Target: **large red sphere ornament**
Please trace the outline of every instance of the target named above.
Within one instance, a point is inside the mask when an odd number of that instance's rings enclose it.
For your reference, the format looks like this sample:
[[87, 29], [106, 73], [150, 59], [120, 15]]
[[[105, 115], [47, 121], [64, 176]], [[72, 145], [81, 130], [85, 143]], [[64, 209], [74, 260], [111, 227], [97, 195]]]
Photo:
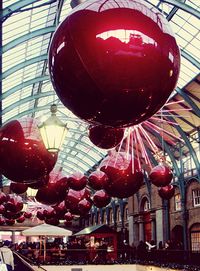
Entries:
[[152, 183], [156, 186], [160, 187], [168, 185], [171, 181], [173, 177], [173, 175], [170, 167], [163, 165], [158, 165], [152, 169], [149, 175], [149, 178]]
[[13, 194], [11, 194], [7, 195], [7, 197], [8, 199], [5, 205], [6, 210], [10, 211], [11, 212], [16, 213], [20, 212], [23, 208], [23, 201], [21, 197]]
[[100, 148], [107, 149], [113, 148], [117, 146], [122, 140], [124, 135], [124, 129], [115, 128], [111, 127], [107, 127], [102, 125], [97, 125], [99, 126], [93, 126], [89, 127], [89, 138], [93, 144]]
[[66, 19], [60, 24], [53, 37], [50, 48], [49, 57], [49, 64], [50, 76], [56, 92], [63, 104], [78, 117], [92, 124], [116, 127], [126, 127], [140, 123], [155, 114], [165, 103], [175, 87], [178, 78], [180, 66], [180, 53], [169, 23], [157, 9], [145, 7], [145, 2], [140, 0], [113, 1], [110, 6], [106, 0], [89, 0], [73, 9]]
[[158, 189], [158, 193], [161, 198], [168, 200], [174, 196], [175, 190], [174, 186], [170, 184], [171, 185], [163, 186], [165, 187], [161, 187]]
[[101, 208], [106, 207], [110, 202], [111, 198], [104, 190], [100, 190], [96, 192], [95, 193], [93, 197], [93, 201], [95, 206], [99, 208]]
[[73, 174], [69, 176], [68, 181], [69, 179], [69, 185], [71, 189], [78, 191], [82, 190], [86, 186], [87, 182], [87, 177], [83, 175], [85, 174], [78, 172], [77, 172], [73, 173]]
[[60, 218], [58, 219], [63, 219], [65, 214], [67, 211], [67, 209], [65, 205], [65, 201], [62, 201], [62, 202], [55, 206], [54, 209], [56, 213], [56, 217]]
[[139, 168], [138, 164], [136, 159], [135, 159], [133, 164], [132, 161], [131, 156], [126, 154], [126, 153], [119, 152], [107, 157], [102, 161], [100, 165], [100, 169], [104, 172], [105, 172], [108, 177], [108, 181], [107, 182], [104, 186], [105, 191], [111, 196], [114, 197], [122, 198], [126, 198], [131, 196], [138, 191], [143, 182], [143, 174]]
[[84, 198], [84, 199], [81, 200], [78, 204], [78, 209], [81, 215], [83, 216], [87, 214], [91, 208], [92, 207], [92, 203]]
[[107, 183], [108, 179], [107, 175], [103, 172], [99, 170], [95, 170], [97, 171], [92, 172], [89, 177], [88, 180], [88, 185], [95, 190], [99, 190], [103, 188], [106, 183]]
[[0, 171], [9, 179], [15, 182], [31, 183], [36, 181], [42, 177], [48, 175], [53, 168], [56, 162], [57, 158], [47, 151], [41, 138], [37, 125], [37, 121], [32, 118], [23, 118], [18, 120], [13, 120], [4, 125], [0, 130]]

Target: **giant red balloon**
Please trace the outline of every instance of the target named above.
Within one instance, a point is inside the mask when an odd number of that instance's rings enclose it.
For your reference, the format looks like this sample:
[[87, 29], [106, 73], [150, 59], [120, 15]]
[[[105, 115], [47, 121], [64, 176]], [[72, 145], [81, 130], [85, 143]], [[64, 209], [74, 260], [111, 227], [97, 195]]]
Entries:
[[15, 182], [31, 183], [36, 181], [42, 177], [47, 175], [53, 168], [56, 162], [57, 158], [47, 151], [42, 140], [38, 129], [36, 120], [32, 118], [23, 118], [18, 120], [13, 120], [4, 125], [0, 130], [0, 169], [3, 175], [4, 175], [9, 179]]
[[100, 165], [100, 169], [104, 172], [105, 172], [108, 177], [108, 181], [107, 182], [104, 186], [105, 191], [111, 196], [114, 197], [122, 198], [126, 198], [131, 196], [138, 191], [140, 187], [143, 182], [143, 175], [139, 167], [136, 158], [134, 161], [134, 168], [132, 165], [132, 160], [129, 154], [128, 158], [127, 155], [128, 154], [120, 152], [122, 153], [117, 153], [110, 156], [108, 156], [104, 159]]
[[74, 9], [60, 25], [54, 35], [51, 43], [49, 55], [49, 72], [54, 88], [62, 103], [78, 117], [96, 125], [100, 124], [115, 127], [125, 127], [137, 124], [147, 119], [153, 115], [163, 106], [174, 89], [178, 78], [180, 66], [180, 53], [169, 23], [157, 9], [145, 7], [145, 2], [140, 0], [122, 0], [112, 1], [111, 5], [105, 0], [89, 0]]
[[89, 202], [89, 192], [88, 190], [84, 188], [83, 190], [78, 191], [71, 189], [69, 191], [65, 199], [65, 204], [67, 209], [69, 209], [72, 214], [80, 214], [80, 212], [78, 206], [79, 202], [84, 199], [88, 200]]
[[115, 128], [111, 127], [107, 127], [102, 125], [97, 125], [99, 126], [93, 126], [89, 127], [89, 138], [93, 144], [100, 148], [107, 149], [113, 148], [117, 146], [122, 140], [124, 135], [124, 129]]
[[156, 165], [151, 171], [149, 175], [149, 178], [152, 183], [156, 186], [160, 187], [168, 185], [171, 181], [173, 177], [172, 171], [170, 170], [172, 169], [167, 166], [163, 165]]
[[165, 187], [161, 187], [158, 189], [158, 193], [161, 198], [168, 200], [173, 197], [175, 190], [174, 186], [170, 184], [171, 185], [163, 186]]
[[103, 188], [106, 183], [107, 183], [108, 179], [107, 175], [103, 172], [99, 170], [97, 170], [93, 172], [89, 175], [88, 181], [88, 185], [95, 190], [99, 190]]
[[96, 191], [93, 197], [93, 201], [95, 206], [99, 208], [101, 208], [105, 207], [110, 203], [111, 197], [103, 190], [98, 190], [100, 191]]

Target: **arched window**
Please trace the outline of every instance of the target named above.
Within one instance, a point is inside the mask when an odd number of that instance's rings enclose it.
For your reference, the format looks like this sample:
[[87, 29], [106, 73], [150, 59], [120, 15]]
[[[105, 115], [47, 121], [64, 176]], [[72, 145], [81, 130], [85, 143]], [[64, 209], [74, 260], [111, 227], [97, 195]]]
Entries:
[[107, 224], [107, 218], [106, 211], [104, 211], [103, 216], [103, 224]]
[[128, 221], [128, 205], [126, 205], [124, 209], [124, 221]]
[[195, 223], [197, 224], [194, 224], [191, 228], [190, 232], [191, 240], [191, 250], [194, 251], [200, 251], [200, 223]]
[[142, 200], [141, 205], [141, 211], [142, 211], [146, 212], [150, 210], [150, 203], [148, 198], [146, 197], [145, 196]]
[[113, 210], [111, 208], [109, 215], [110, 220], [110, 224], [113, 224], [114, 222], [113, 214]]
[[121, 214], [120, 209], [121, 208], [117, 207], [117, 214], [116, 212], [117, 216], [116, 219], [117, 217], [117, 222], [121, 222]]

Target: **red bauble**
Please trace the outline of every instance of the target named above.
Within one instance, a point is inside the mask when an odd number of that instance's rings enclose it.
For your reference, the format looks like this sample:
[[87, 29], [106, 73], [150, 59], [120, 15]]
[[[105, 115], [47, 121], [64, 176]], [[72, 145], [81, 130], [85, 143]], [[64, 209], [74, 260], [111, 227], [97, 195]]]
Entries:
[[71, 189], [78, 191], [82, 190], [86, 186], [87, 182], [87, 177], [83, 175], [85, 174], [78, 172], [77, 172], [73, 173], [73, 174], [69, 176], [68, 181], [69, 179], [69, 185]]
[[123, 139], [124, 133], [124, 129], [115, 128], [111, 127], [107, 127], [102, 125], [97, 125], [99, 126], [93, 126], [89, 127], [89, 138], [93, 144], [100, 148], [107, 149], [113, 148], [117, 146], [121, 141]]
[[46, 186], [39, 189], [38, 189], [35, 199], [36, 197], [36, 200], [43, 204], [50, 205], [56, 205], [58, 204], [65, 199], [66, 194], [68, 191], [68, 178], [64, 176], [62, 172], [58, 170], [53, 170], [49, 175], [49, 181], [47, 185]]
[[5, 219], [2, 217], [0, 217], [0, 226], [4, 225], [5, 223]]
[[0, 214], [4, 214], [5, 213], [5, 209], [6, 210], [4, 205], [0, 205]]
[[24, 217], [28, 219], [30, 219], [32, 217], [32, 213], [30, 212], [24, 212]]
[[89, 0], [75, 8], [70, 14], [60, 25], [54, 35], [51, 43], [49, 55], [49, 66], [51, 79], [57, 94], [64, 105], [77, 116], [93, 124], [99, 124], [116, 127], [123, 127], [135, 125], [147, 119], [153, 115], [163, 106], [174, 89], [178, 78], [180, 66], [180, 53], [169, 24], [162, 14], [145, 6], [145, 2], [140, 0], [129, 0], [125, 1], [119, 0], [109, 5], [103, 0]]
[[122, 198], [126, 198], [131, 196], [138, 191], [140, 187], [143, 182], [143, 175], [139, 167], [136, 158], [134, 161], [134, 168], [132, 165], [132, 160], [130, 155], [128, 155], [128, 158], [126, 153], [116, 153], [111, 156], [106, 157], [102, 162], [100, 166], [100, 169], [104, 172], [105, 172], [108, 177], [108, 181], [107, 182], [104, 186], [105, 191], [111, 196], [114, 197]]
[[50, 205], [49, 207], [45, 208], [43, 213], [45, 217], [45, 218], [49, 219], [47, 218], [51, 218], [55, 217], [56, 211], [54, 209], [54, 207], [53, 209]]
[[1, 204], [7, 201], [7, 196], [2, 192], [0, 192], [0, 204]]
[[26, 192], [28, 188], [28, 186], [26, 184], [22, 183], [17, 183], [11, 182], [10, 187], [11, 191], [14, 193], [18, 194], [22, 194]]
[[92, 206], [91, 202], [87, 201], [89, 200], [83, 199], [78, 203], [78, 209], [81, 215], [83, 216], [87, 214], [90, 210]]
[[4, 214], [3, 215], [5, 218], [10, 219], [18, 219], [22, 214], [22, 212], [18, 212], [17, 214], [17, 212], [13, 212], [6, 210]]
[[90, 194], [87, 189], [84, 189], [80, 191], [78, 191], [70, 189], [65, 199], [65, 204], [67, 209], [69, 209], [72, 214], [80, 214], [78, 206], [78, 203], [83, 199], [87, 199], [89, 202], [89, 196]]
[[6, 224], [10, 226], [14, 225], [15, 224], [15, 220], [13, 219], [5, 219]]
[[64, 218], [67, 222], [71, 221], [73, 219], [73, 215], [69, 212], [67, 212], [66, 214], [65, 212]]
[[30, 183], [34, 182], [44, 176], [48, 174], [53, 168], [57, 160], [57, 156], [52, 156], [52, 154], [47, 151], [42, 140], [38, 129], [36, 120], [32, 118], [23, 118], [19, 120], [13, 120], [4, 125], [0, 130], [0, 167], [2, 174], [6, 176], [9, 179], [15, 182]]
[[10, 211], [11, 212], [16, 213], [20, 212], [23, 208], [23, 201], [21, 197], [16, 195], [10, 194], [7, 196], [8, 200], [5, 205], [6, 210]]
[[149, 178], [150, 180], [154, 185], [159, 187], [168, 185], [171, 181], [173, 177], [172, 171], [171, 170], [168, 166], [162, 165], [158, 165], [152, 169], [149, 175]]
[[95, 190], [99, 190], [103, 188], [106, 183], [107, 183], [108, 179], [107, 175], [103, 172], [99, 170], [95, 170], [97, 171], [92, 172], [89, 177], [88, 180], [88, 185]]
[[158, 189], [158, 193], [161, 198], [168, 200], [174, 196], [175, 190], [174, 186], [172, 185], [166, 185], [168, 186], [161, 187]]
[[23, 223], [25, 220], [25, 219], [24, 215], [23, 215], [19, 217], [16, 221], [19, 223]]
[[51, 217], [53, 218], [47, 218], [45, 219], [45, 223], [56, 226], [59, 225], [59, 219], [55, 217]]
[[63, 219], [65, 214], [67, 211], [67, 209], [65, 205], [65, 201], [62, 201], [59, 205], [55, 206], [54, 209], [56, 213], [56, 217], [60, 218], [58, 219]]
[[110, 202], [111, 198], [104, 190], [100, 190], [96, 192], [95, 193], [93, 197], [93, 201], [95, 206], [99, 208], [101, 208], [106, 207]]
[[45, 209], [42, 209], [38, 210], [36, 215], [38, 219], [43, 220], [45, 219], [44, 210]]

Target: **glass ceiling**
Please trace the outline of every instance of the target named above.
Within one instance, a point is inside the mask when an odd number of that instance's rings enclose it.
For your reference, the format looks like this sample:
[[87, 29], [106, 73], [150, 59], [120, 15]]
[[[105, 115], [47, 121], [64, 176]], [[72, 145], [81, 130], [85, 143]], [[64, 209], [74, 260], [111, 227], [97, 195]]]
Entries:
[[[62, 150], [60, 151], [58, 164], [68, 174], [78, 171], [85, 173], [91, 168], [95, 166], [108, 152], [93, 145], [90, 141], [87, 135], [87, 124], [76, 117], [66, 108], [61, 104], [52, 87], [49, 77], [47, 63], [47, 56], [50, 40], [59, 22], [63, 20], [71, 10], [70, 0], [3, 0], [3, 11], [2, 66], [2, 124], [12, 119], [27, 116], [34, 117], [40, 119], [50, 116], [50, 105], [55, 102], [58, 106], [58, 117], [68, 124], [69, 131], [65, 140]], [[159, 1], [157, 0], [145, 1], [150, 8], [154, 6], [162, 12], [170, 22], [170, 24], [174, 32], [181, 51], [181, 70], [177, 88], [174, 92], [173, 97], [181, 90], [194, 78], [199, 74], [200, 62], [200, 1], [194, 0], [181, 1], [177, 0]], [[189, 126], [191, 121], [188, 117], [181, 125], [187, 122]], [[198, 120], [195, 127], [199, 127]]]

